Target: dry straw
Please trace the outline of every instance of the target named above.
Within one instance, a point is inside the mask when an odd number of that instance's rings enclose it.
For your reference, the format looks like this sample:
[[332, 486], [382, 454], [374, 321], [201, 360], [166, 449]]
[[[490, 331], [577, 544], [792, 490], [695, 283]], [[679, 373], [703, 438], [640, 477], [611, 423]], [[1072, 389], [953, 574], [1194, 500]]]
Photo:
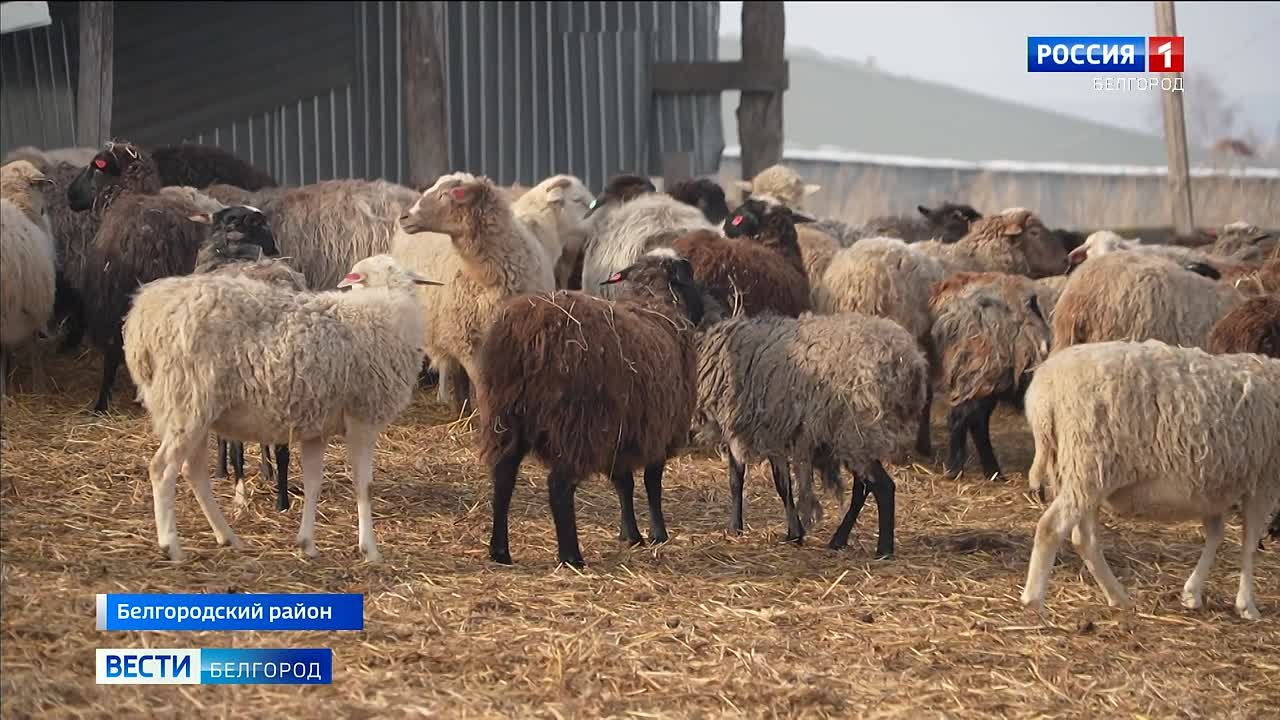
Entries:
[[[178, 567], [163, 560], [156, 546], [146, 465], [156, 445], [145, 416], [122, 387], [117, 410], [103, 419], [87, 413], [97, 379], [92, 356], [51, 361], [51, 391], [27, 395], [25, 377], [16, 376], [4, 406], [0, 528], [3, 581], [1, 711], [3, 717], [440, 718], [973, 717], [1272, 717], [1280, 703], [1280, 566], [1274, 549], [1259, 556], [1258, 583], [1264, 622], [1246, 625], [1233, 613], [1238, 526], [1232, 526], [1209, 585], [1206, 612], [1183, 611], [1177, 594], [1200, 549], [1198, 527], [1108, 522], [1103, 534], [1111, 565], [1139, 603], [1134, 611], [1111, 611], [1069, 547], [1060, 554], [1044, 619], [1026, 615], [1017, 603], [1039, 507], [1024, 489], [1032, 447], [1022, 419], [998, 413], [992, 437], [1012, 475], [1010, 482], [942, 478], [933, 462], [890, 468], [898, 482], [898, 556], [873, 562], [875, 511], [870, 503], [847, 552], [825, 550], [830, 523], [799, 548], [782, 544], [784, 522], [766, 471], [754, 467], [748, 482], [748, 531], [741, 537], [726, 537], [727, 472], [710, 451], [695, 451], [670, 463], [664, 493], [673, 542], [658, 548], [625, 549], [617, 540], [617, 502], [607, 481], [592, 478], [577, 495], [586, 570], [556, 568], [554, 536], [541, 469], [526, 464], [512, 508], [514, 568], [488, 562], [489, 486], [473, 450], [469, 418], [443, 410], [425, 390], [379, 442], [372, 495], [383, 565], [365, 565], [356, 550], [355, 505], [340, 444], [330, 450], [317, 530], [318, 560], [306, 560], [292, 547], [301, 502], [282, 515], [273, 510], [272, 489], [251, 477], [250, 507], [232, 523], [247, 547], [241, 552], [218, 548], [190, 493], [180, 489], [179, 518], [190, 559]], [[105, 592], [355, 592], [366, 594], [366, 630], [358, 633], [98, 633], [94, 628], [94, 594]], [[333, 686], [138, 687], [94, 685], [94, 647], [326, 646], [335, 650]], [[229, 510], [233, 482], [220, 481], [215, 493]]]

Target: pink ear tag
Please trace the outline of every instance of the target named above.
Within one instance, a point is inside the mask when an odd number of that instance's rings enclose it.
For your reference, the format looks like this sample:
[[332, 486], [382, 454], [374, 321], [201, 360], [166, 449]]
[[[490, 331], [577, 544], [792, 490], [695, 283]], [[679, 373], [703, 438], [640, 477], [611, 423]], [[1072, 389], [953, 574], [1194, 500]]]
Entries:
[[737, 214], [733, 219], [731, 223], [735, 227], [740, 225], [743, 220], [743, 216]]
[[106, 160], [99, 158], [93, 161], [94, 166], [99, 169], [105, 169], [107, 165]]
[[460, 202], [466, 200], [468, 196], [468, 192], [466, 188], [462, 187], [454, 187], [450, 192], [452, 198], [456, 201]]

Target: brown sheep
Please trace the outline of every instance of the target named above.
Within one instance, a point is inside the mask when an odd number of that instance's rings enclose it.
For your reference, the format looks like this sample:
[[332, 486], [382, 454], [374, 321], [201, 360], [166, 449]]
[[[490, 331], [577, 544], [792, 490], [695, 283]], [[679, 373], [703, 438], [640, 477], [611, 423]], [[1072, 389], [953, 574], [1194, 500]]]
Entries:
[[1208, 351], [1216, 354], [1231, 353], [1255, 353], [1280, 358], [1280, 295], [1266, 295], [1247, 300], [1228, 313], [1214, 326], [1209, 338]]
[[1000, 213], [974, 221], [968, 234], [954, 244], [931, 241], [915, 243], [912, 247], [938, 259], [950, 272], [971, 271], [992, 271], [1025, 275], [1035, 278], [1062, 274], [1068, 267], [1067, 252], [1045, 227], [1039, 217], [1025, 208], [1009, 208]]
[[508, 300], [485, 339], [479, 388], [480, 453], [493, 481], [493, 523], [489, 557], [498, 563], [511, 564], [507, 517], [520, 463], [530, 451], [549, 468], [548, 485], [561, 562], [582, 567], [574, 509], [574, 489], [592, 473], [604, 473], [612, 479], [620, 499], [623, 535], [632, 545], [641, 543], [632, 501], [634, 469], [643, 468], [650, 510], [651, 541], [663, 542], [668, 538], [661, 506], [661, 480], [666, 459], [687, 441], [696, 399], [696, 352], [693, 332], [702, 315], [701, 297], [688, 262], [664, 248], [649, 253], [605, 281], [622, 285], [618, 300], [614, 303], [576, 291], [559, 291], [551, 295], [524, 295]]

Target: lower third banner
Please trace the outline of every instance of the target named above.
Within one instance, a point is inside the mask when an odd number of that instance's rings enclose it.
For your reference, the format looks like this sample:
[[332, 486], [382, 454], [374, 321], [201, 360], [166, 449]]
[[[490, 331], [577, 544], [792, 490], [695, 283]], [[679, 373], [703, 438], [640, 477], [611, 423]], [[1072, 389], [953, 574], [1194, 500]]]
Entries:
[[332, 684], [332, 650], [327, 648], [214, 648], [210, 649], [96, 649], [96, 675], [98, 684]]

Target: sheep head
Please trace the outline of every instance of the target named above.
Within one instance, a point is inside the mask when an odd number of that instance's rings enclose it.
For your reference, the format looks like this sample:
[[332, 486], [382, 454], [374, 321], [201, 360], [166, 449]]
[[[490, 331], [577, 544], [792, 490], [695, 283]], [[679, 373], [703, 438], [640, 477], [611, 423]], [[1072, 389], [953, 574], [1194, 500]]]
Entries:
[[405, 269], [392, 255], [382, 254], [365, 258], [355, 263], [348, 274], [338, 283], [338, 289], [349, 288], [356, 290], [376, 288], [409, 289], [416, 285], [430, 285], [439, 286], [445, 283], [433, 281], [413, 271]]
[[270, 226], [262, 212], [252, 206], [231, 206], [213, 213], [198, 213], [188, 218], [194, 222], [211, 225], [210, 236], [201, 250], [202, 254], [212, 254], [220, 257], [241, 260], [258, 260], [261, 256], [278, 257], [280, 253]]
[[738, 181], [738, 187], [742, 191], [744, 199], [755, 195], [768, 194], [778, 198], [782, 203], [794, 208], [803, 208], [805, 198], [821, 189], [820, 185], [804, 183], [802, 179], [792, 168], [779, 164], [775, 164], [761, 171], [750, 181]]
[[1038, 216], [1025, 208], [1009, 208], [998, 214], [980, 219], [972, 224], [969, 232], [960, 242], [986, 246], [1005, 255], [1013, 266], [1008, 271], [1022, 273], [1034, 278], [1063, 274], [1068, 268], [1067, 252], [1058, 240], [1051, 235]]
[[44, 215], [46, 206], [44, 189], [54, 185], [54, 181], [49, 178], [32, 163], [26, 160], [14, 160], [0, 167], [0, 193], [8, 200], [20, 195], [27, 198], [26, 203], [35, 214]]
[[724, 226], [725, 235], [729, 237], [749, 237], [770, 246], [780, 244], [796, 245], [795, 225], [815, 221], [812, 216], [782, 204], [776, 197], [768, 195], [758, 195], [747, 199], [744, 203], [729, 214]]
[[964, 237], [973, 222], [982, 218], [981, 214], [970, 205], [945, 202], [935, 208], [918, 205], [917, 210], [928, 222], [931, 227], [937, 232], [937, 236], [945, 243], [953, 243]]
[[649, 305], [656, 304], [671, 306], [695, 327], [701, 320], [703, 313], [702, 290], [695, 278], [691, 263], [669, 248], [658, 248], [643, 255], [633, 264], [614, 273], [600, 284], [625, 283], [617, 300], [630, 300]]
[[487, 177], [474, 177], [462, 172], [442, 177], [420, 197], [418, 201], [400, 218], [400, 225], [406, 233], [436, 232], [454, 237], [476, 236], [486, 214], [505, 211], [510, 216], [510, 206], [502, 190], [495, 187]]
[[639, 175], [627, 174], [622, 174], [614, 177], [610, 180], [603, 191], [597, 196], [588, 209], [585, 217], [589, 217], [594, 213], [608, 205], [620, 205], [644, 194], [656, 192], [656, 188], [648, 178]]
[[1139, 241], [1124, 238], [1109, 230], [1102, 230], [1093, 233], [1086, 238], [1082, 244], [1072, 250], [1068, 255], [1069, 267], [1069, 272], [1090, 257], [1095, 257], [1112, 252], [1131, 249], [1138, 245]]
[[708, 178], [685, 180], [675, 183], [668, 193], [672, 197], [681, 202], [699, 208], [710, 224], [722, 224], [729, 212], [724, 191], [718, 184]]
[[68, 204], [71, 210], [79, 212], [96, 208], [105, 208], [116, 195], [123, 191], [146, 193], [156, 193], [161, 187], [157, 168], [151, 157], [135, 145], [125, 142], [109, 142], [102, 151], [98, 152], [71, 184], [67, 190]]

